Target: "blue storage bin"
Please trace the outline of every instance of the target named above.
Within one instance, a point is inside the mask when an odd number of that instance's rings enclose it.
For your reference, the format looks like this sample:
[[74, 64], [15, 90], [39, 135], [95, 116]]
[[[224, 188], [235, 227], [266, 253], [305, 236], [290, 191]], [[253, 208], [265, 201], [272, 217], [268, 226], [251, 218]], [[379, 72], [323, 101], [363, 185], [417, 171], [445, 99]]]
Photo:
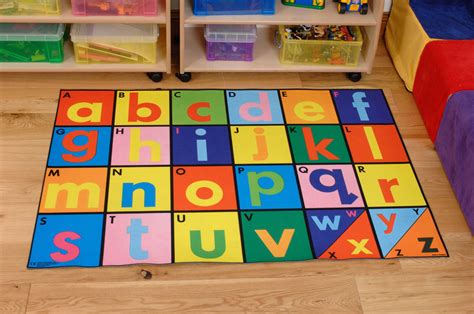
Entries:
[[275, 14], [275, 0], [194, 0], [193, 10], [195, 15], [246, 15], [269, 14]]

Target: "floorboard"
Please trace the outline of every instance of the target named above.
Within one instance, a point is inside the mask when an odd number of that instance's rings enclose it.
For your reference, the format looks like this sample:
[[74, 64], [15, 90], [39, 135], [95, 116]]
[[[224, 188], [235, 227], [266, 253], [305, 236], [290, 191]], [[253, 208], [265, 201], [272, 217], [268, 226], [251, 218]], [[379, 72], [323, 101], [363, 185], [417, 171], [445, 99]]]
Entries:
[[[0, 312], [27, 312], [50, 311], [54, 312], [87, 311], [222, 311], [306, 311], [337, 312], [344, 311], [381, 313], [405, 311], [418, 312], [474, 312], [474, 243], [433, 146], [429, 139], [411, 94], [407, 91], [395, 71], [384, 46], [380, 44], [372, 75], [364, 75], [362, 81], [355, 84], [347, 80], [344, 75], [319, 73], [301, 74], [294, 73], [286, 74], [264, 73], [257, 74], [195, 73], [190, 83], [184, 84], [171, 75], [159, 84], [153, 83], [143, 74], [39, 74], [2, 74], [0, 81], [0, 304]], [[212, 88], [332, 88], [339, 87], [362, 88], [383, 88], [403, 137], [451, 257], [447, 258], [390, 260], [324, 261], [237, 265], [207, 264], [189, 264], [154, 266], [135, 266], [80, 269], [27, 270], [26, 266], [59, 89]], [[153, 274], [152, 280], [145, 280], [140, 273], [143, 267]]]

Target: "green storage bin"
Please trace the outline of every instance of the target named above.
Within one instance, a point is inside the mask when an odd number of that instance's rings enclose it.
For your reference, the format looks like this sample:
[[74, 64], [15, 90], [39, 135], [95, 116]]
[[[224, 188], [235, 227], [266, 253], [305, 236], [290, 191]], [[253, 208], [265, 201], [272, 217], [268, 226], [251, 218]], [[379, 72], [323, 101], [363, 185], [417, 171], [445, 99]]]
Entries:
[[64, 24], [7, 24], [0, 24], [0, 62], [45, 62], [58, 63], [64, 60], [63, 39], [65, 28]]
[[0, 0], [0, 15], [60, 15], [60, 5], [59, 0]]

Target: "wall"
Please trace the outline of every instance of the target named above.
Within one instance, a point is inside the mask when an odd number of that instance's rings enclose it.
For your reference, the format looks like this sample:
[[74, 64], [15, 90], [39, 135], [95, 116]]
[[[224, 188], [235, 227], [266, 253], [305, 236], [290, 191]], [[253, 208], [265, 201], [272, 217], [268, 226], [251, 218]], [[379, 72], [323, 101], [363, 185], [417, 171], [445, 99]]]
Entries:
[[[387, 13], [390, 9], [391, 4], [392, 0], [386, 0], [385, 3], [385, 10]], [[179, 5], [179, 0], [171, 0], [172, 2], [172, 9], [178, 9]], [[327, 1], [331, 1], [333, 0], [329, 0]], [[278, 1], [280, 0], [275, 0]], [[377, 1], [379, 0], [375, 0]]]

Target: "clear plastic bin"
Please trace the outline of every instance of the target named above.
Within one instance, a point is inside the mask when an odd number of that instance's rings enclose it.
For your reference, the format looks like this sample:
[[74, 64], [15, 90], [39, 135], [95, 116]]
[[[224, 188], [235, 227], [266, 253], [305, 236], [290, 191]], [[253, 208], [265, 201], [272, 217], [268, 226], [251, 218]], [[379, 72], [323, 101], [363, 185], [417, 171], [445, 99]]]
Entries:
[[0, 24], [0, 62], [48, 62], [55, 63], [62, 62], [64, 57], [63, 44], [63, 37], [65, 29], [64, 24]]
[[206, 49], [207, 55], [207, 60], [212, 61], [218, 60], [239, 61], [253, 61], [253, 48], [257, 37], [255, 25], [206, 25], [205, 30], [205, 37], [207, 45]]
[[[282, 3], [285, 5], [299, 7], [314, 9], [320, 9], [318, 10], [324, 9], [325, 6], [325, 0], [282, 0]], [[326, 0], [326, 1], [330, 1], [331, 0]]]
[[71, 0], [72, 6], [72, 13], [75, 15], [96, 15], [133, 16], [142, 16], [157, 15], [157, 0]]
[[59, 0], [0, 0], [0, 15], [59, 15], [60, 11]]
[[75, 59], [77, 63], [134, 63], [138, 64], [149, 63], [156, 63], [157, 51], [157, 41], [159, 34], [159, 30], [157, 24], [73, 24], [71, 31], [71, 39], [74, 45]]
[[269, 14], [275, 14], [275, 0], [194, 0], [194, 5], [193, 10], [195, 15], [240, 15]]
[[302, 40], [285, 38], [285, 26], [279, 26], [277, 37], [277, 44], [280, 48], [280, 62], [284, 64], [301, 64], [332, 65], [357, 66], [359, 62], [359, 58], [363, 44], [363, 37], [360, 27], [351, 27], [355, 36], [355, 41], [317, 40]]

